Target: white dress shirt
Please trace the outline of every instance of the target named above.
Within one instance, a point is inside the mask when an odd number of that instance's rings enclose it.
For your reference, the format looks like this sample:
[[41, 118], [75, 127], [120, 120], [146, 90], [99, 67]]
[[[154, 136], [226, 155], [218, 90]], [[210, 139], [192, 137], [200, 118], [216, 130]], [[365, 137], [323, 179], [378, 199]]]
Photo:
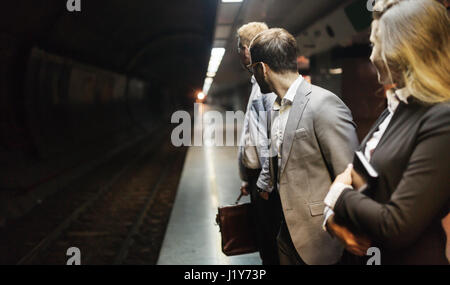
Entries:
[[251, 79], [252, 88], [246, 110], [243, 126], [241, 138], [242, 154], [242, 162], [244, 166], [250, 169], [256, 169], [261, 168], [256, 147], [256, 144], [252, 140], [251, 131], [258, 129], [258, 126], [253, 125], [254, 120], [250, 120], [252, 101], [262, 96], [259, 86], [255, 79], [253, 75]]
[[[387, 91], [387, 96], [388, 108], [389, 114], [378, 127], [378, 130], [373, 133], [371, 138], [367, 141], [364, 152], [364, 155], [369, 162], [371, 161], [373, 151], [375, 150], [386, 130], [389, 125], [394, 114], [400, 102], [401, 101], [408, 105], [407, 100], [410, 94], [406, 88], [402, 88], [394, 91], [390, 90]], [[325, 227], [327, 221], [330, 216], [334, 214], [333, 210], [336, 203], [342, 193], [346, 189], [353, 188], [352, 186], [341, 183], [335, 183], [330, 189], [327, 195], [324, 200], [325, 205], [324, 214], [325, 216], [323, 226], [324, 230], [326, 230]]]
[[[261, 168], [261, 156], [267, 157], [268, 150], [266, 150], [268, 144], [269, 143], [263, 141], [267, 141], [267, 122], [265, 118], [260, 118], [260, 114], [256, 112], [252, 105], [255, 100], [261, 100], [263, 96], [265, 96], [273, 99], [277, 96], [273, 93], [267, 94], [262, 94], [259, 86], [254, 76], [251, 77], [252, 89], [247, 106], [242, 129], [241, 138], [239, 146], [239, 159], [241, 180], [246, 181], [246, 178], [243, 167], [251, 169], [257, 169]], [[265, 144], [266, 148], [263, 148]]]
[[273, 112], [279, 112], [278, 116], [275, 116], [274, 120], [271, 127], [271, 141], [273, 145], [273, 148], [276, 152], [278, 156], [278, 165], [280, 170], [281, 162], [281, 149], [285, 130], [289, 116], [290, 110], [298, 89], [303, 80], [302, 76], [298, 75], [300, 76], [294, 81], [281, 101], [280, 101], [278, 97], [273, 106]]

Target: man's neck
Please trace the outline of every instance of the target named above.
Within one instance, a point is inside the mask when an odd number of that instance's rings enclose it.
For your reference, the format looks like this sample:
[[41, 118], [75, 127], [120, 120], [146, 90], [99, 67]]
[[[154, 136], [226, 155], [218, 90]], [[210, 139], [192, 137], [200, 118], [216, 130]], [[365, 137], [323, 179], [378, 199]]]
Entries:
[[276, 74], [275, 77], [276, 75], [273, 85], [275, 95], [276, 94], [282, 99], [284, 98], [287, 92], [293, 83], [298, 79], [299, 75], [298, 73], [294, 72], [288, 72], [290, 73], [280, 74]]

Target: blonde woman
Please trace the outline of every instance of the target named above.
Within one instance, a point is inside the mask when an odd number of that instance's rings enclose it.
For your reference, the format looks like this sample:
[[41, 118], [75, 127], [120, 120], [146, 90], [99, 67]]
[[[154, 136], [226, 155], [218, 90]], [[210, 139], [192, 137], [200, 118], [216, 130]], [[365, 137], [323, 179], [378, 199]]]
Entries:
[[354, 172], [351, 165], [335, 179], [325, 200], [326, 207], [326, 229], [344, 243], [348, 253], [363, 256], [369, 247], [379, 247], [382, 264], [449, 264], [445, 254], [446, 237], [440, 221], [449, 213], [450, 187], [450, 23], [445, 6], [434, 0], [380, 0], [376, 2], [371, 35], [373, 49], [371, 60], [377, 69], [380, 83], [384, 85], [394, 84], [395, 88], [387, 92], [388, 107], [382, 114], [360, 146], [360, 150], [379, 174], [378, 181], [365, 194], [358, 192]]

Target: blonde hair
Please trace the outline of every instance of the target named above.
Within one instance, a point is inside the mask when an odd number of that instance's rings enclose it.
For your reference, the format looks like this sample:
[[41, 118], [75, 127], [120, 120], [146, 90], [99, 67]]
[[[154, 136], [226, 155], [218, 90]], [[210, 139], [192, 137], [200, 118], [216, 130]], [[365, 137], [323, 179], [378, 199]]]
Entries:
[[399, 73], [406, 87], [412, 96], [424, 103], [438, 103], [450, 100], [450, 23], [449, 16], [444, 6], [435, 0], [378, 0], [374, 7], [374, 21], [378, 21], [378, 32], [375, 41], [380, 44], [382, 58], [392, 82], [392, 66]]
[[246, 45], [249, 48], [250, 44], [254, 37], [260, 33], [269, 29], [267, 25], [268, 24], [266, 24], [262, 22], [251, 22], [249, 23], [244, 25], [239, 28], [237, 32], [237, 36], [238, 36], [242, 45]]

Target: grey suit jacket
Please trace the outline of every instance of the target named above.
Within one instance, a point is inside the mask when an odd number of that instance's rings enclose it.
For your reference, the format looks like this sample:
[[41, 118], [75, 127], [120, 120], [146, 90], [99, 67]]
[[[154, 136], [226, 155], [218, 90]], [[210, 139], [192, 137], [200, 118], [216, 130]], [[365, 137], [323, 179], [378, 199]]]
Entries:
[[[303, 81], [296, 93], [285, 130], [282, 148], [282, 157], [279, 180], [279, 191], [284, 215], [293, 243], [301, 258], [308, 264], [336, 264], [342, 255], [343, 249], [339, 242], [322, 229], [323, 215], [324, 206], [323, 201], [335, 176], [343, 172], [348, 164], [352, 162], [354, 150], [358, 147], [358, 141], [352, 116], [350, 111], [340, 98], [331, 92]], [[262, 190], [270, 191], [276, 185], [275, 176], [275, 168], [276, 159], [268, 159], [265, 163], [257, 184]]]

